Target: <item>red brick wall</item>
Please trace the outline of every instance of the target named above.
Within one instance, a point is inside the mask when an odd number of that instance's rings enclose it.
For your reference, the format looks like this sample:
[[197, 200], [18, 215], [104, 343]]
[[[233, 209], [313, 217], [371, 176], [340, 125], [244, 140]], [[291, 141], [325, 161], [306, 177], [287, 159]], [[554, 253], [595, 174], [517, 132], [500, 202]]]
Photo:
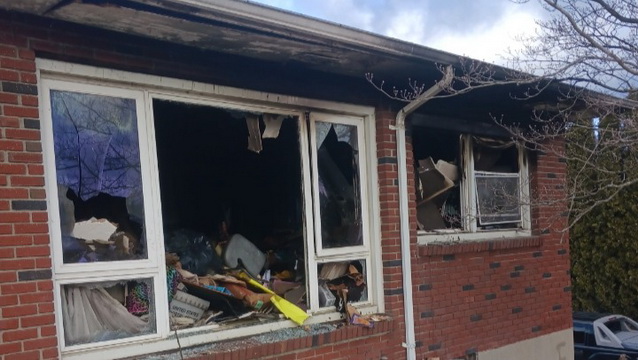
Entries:
[[[569, 270], [569, 246], [568, 237], [558, 231], [566, 228], [566, 218], [560, 216], [566, 209], [560, 205], [543, 205], [552, 202], [550, 196], [555, 196], [555, 200], [560, 200], [561, 191], [543, 191], [543, 201], [533, 203], [533, 236], [526, 238], [508, 239], [449, 245], [419, 246], [419, 259], [414, 267], [417, 339], [423, 343], [420, 353], [430, 357], [439, 356], [443, 359], [463, 356], [565, 329], [571, 327], [571, 292]], [[555, 155], [535, 153], [529, 170], [534, 189], [561, 189], [565, 176], [565, 163]]]
[[[107, 67], [223, 83], [229, 78], [219, 78], [205, 60], [193, 65], [194, 58], [167, 53], [154, 42], [131, 39], [121, 35], [111, 37], [67, 24], [47, 21], [0, 12], [0, 198], [0, 360], [57, 358], [52, 296], [51, 267], [38, 113], [37, 80], [35, 74], [35, 55]], [[418, 356], [439, 356], [443, 359], [462, 356], [469, 352], [484, 350], [569, 327], [571, 315], [568, 268], [569, 264], [568, 243], [553, 232], [545, 233], [547, 217], [557, 211], [540, 206], [534, 209], [536, 236], [525, 241], [483, 242], [478, 245], [432, 246], [416, 246], [416, 230], [411, 233], [411, 251]], [[385, 105], [378, 105], [376, 117], [378, 167], [380, 200], [384, 298], [387, 312], [394, 317], [393, 321], [381, 323], [373, 330], [349, 327], [328, 333], [272, 344], [244, 347], [239, 352], [215, 354], [214, 359], [288, 358], [293, 359], [399, 359], [405, 357], [404, 340], [402, 265], [400, 247], [396, 148], [395, 131], [390, 129], [396, 114]], [[533, 171], [535, 184], [559, 185], [564, 175], [564, 164], [554, 156], [540, 154]], [[409, 188], [414, 188], [411, 151], [407, 152]], [[415, 196], [411, 193], [411, 221], [416, 224]], [[249, 83], [238, 73], [234, 86]], [[258, 80], [251, 74], [251, 83], [270, 83]], [[341, 95], [336, 90], [328, 95], [337, 98]], [[295, 95], [304, 96], [303, 90], [295, 89]], [[301, 83], [293, 77], [287, 83]], [[226, 65], [216, 62], [213, 68]]]
[[50, 358], [57, 358], [57, 344], [53, 304], [51, 260], [50, 255], [44, 183], [37, 89], [34, 52], [26, 46], [26, 39], [15, 34], [6, 22], [0, 20], [0, 312], [0, 353], [3, 360]]

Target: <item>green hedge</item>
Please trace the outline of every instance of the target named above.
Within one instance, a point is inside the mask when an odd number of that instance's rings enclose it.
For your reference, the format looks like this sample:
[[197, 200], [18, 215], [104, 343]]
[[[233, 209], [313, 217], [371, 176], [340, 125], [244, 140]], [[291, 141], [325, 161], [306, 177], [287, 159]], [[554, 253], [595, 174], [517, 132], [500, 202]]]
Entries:
[[[592, 136], [591, 130], [581, 129], [568, 133], [568, 179], [570, 187], [581, 186], [581, 195], [592, 190], [592, 195], [575, 198], [575, 209], [586, 207], [594, 201], [611, 197], [611, 200], [598, 205], [575, 224], [570, 231], [572, 289], [574, 310], [620, 313], [638, 319], [638, 184], [626, 186], [615, 196], [613, 190], [596, 191], [604, 188], [608, 184], [627, 184], [638, 177], [638, 164], [634, 153], [638, 146], [635, 134], [629, 132], [628, 127], [620, 126], [612, 120], [601, 121], [601, 129], [597, 136]], [[584, 154], [591, 161], [588, 166], [583, 166]], [[586, 155], [593, 149], [594, 156]], [[617, 140], [626, 137], [626, 141]]]

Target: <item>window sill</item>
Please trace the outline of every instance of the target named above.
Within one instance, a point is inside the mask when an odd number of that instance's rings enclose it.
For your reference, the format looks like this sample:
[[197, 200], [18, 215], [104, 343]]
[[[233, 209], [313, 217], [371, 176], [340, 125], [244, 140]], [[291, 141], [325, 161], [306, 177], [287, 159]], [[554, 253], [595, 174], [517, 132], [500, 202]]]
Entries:
[[422, 233], [418, 234], [419, 255], [424, 256], [432, 256], [465, 253], [494, 251], [511, 249], [540, 247], [542, 244], [542, 238], [538, 236], [534, 236], [528, 231], [503, 231], [501, 232], [486, 232], [467, 234], [438, 234], [434, 235]]
[[[367, 335], [388, 332], [390, 328], [392, 320], [375, 323], [373, 330], [357, 326], [338, 327], [344, 321], [342, 314], [325, 308], [309, 318], [302, 327], [289, 320], [281, 319], [259, 324], [243, 324], [216, 326], [204, 326], [184, 329], [169, 332], [165, 338], [155, 339], [138, 337], [114, 344], [95, 344], [91, 347], [73, 348], [62, 351], [62, 358], [67, 359], [85, 359], [89, 358], [97, 360], [117, 358], [134, 359], [158, 359], [155, 355], [159, 353], [178, 352], [180, 347], [184, 349], [189, 348], [188, 352], [192, 355], [197, 352], [206, 353], [213, 349], [217, 352], [225, 352], [238, 349], [234, 344], [250, 344], [255, 346], [254, 351], [264, 351], [265, 347], [274, 343], [299, 341], [308, 337], [314, 348], [317, 335], [323, 340], [324, 335], [331, 337], [341, 333], [343, 329], [359, 329], [354, 331], [348, 330], [345, 335], [337, 335], [344, 339], [354, 338]], [[370, 304], [363, 304], [356, 306], [361, 314], [373, 314], [378, 312], [378, 307]], [[281, 334], [274, 337], [282, 341], [272, 341], [267, 334]], [[317, 332], [321, 334], [305, 335]], [[255, 357], [244, 357], [249, 360]], [[298, 349], [289, 348], [290, 351]]]

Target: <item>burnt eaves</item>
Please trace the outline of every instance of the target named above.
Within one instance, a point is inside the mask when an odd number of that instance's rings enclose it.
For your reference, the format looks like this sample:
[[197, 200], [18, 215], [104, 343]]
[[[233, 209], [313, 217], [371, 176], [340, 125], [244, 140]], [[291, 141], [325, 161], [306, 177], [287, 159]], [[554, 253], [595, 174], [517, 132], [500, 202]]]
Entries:
[[[458, 65], [470, 59], [407, 42], [245, 1], [215, 0], [36, 0], [28, 1], [0, 0], [0, 9], [28, 14], [163, 42], [274, 64], [282, 64], [281, 68], [292, 71], [334, 74], [339, 77], [363, 80], [365, 73], [375, 73], [375, 78], [400, 87], [407, 84], [407, 78], [417, 79], [428, 87], [441, 78], [440, 66], [449, 64]], [[487, 88], [447, 99], [436, 99], [418, 111], [436, 115], [481, 120], [502, 115], [514, 118], [529, 118], [531, 106], [524, 106], [515, 98], [516, 86], [504, 86]], [[493, 76], [502, 78], [507, 71], [495, 66]], [[554, 103], [558, 97], [554, 93], [546, 99]], [[536, 97], [533, 102], [546, 101], [541, 97]]]
[[38, 0], [25, 2], [10, 0], [0, 0], [0, 8], [46, 17], [179, 44], [274, 62], [298, 62], [311, 69], [350, 76], [360, 76], [367, 72], [374, 72], [386, 77], [396, 76], [402, 81], [408, 73], [425, 78], [439, 75], [433, 64], [447, 64], [460, 61], [458, 56], [402, 41], [388, 38], [363, 31], [244, 1], [181, 0]]

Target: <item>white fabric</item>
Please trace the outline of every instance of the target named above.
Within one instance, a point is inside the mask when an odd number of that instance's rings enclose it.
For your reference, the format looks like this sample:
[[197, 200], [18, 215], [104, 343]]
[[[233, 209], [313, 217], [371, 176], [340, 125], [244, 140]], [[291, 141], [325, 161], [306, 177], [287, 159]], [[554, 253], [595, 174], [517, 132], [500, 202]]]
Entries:
[[126, 308], [101, 287], [92, 288], [76, 286], [63, 286], [62, 291], [62, 306], [65, 340], [67, 345], [99, 341], [125, 337], [140, 333], [147, 328], [148, 324], [139, 318], [129, 313]]

